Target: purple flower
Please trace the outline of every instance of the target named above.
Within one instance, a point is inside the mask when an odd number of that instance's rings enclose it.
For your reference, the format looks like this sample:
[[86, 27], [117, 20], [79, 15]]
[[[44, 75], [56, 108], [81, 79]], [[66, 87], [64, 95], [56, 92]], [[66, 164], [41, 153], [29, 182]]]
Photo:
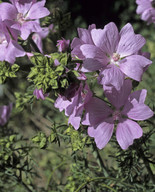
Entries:
[[45, 100], [45, 96], [46, 98], [49, 94], [48, 93], [44, 94], [42, 89], [38, 89], [36, 88], [33, 93], [33, 95], [34, 95], [38, 98], [36, 99], [40, 99]]
[[145, 89], [137, 91], [130, 93], [132, 88], [132, 84], [130, 80], [125, 80], [123, 85], [119, 91], [114, 88], [108, 87], [105, 88], [105, 94], [110, 102], [114, 107], [114, 109], [110, 108], [103, 100], [96, 98], [92, 98], [85, 106], [86, 113], [84, 119], [82, 123], [89, 126], [88, 131], [89, 136], [94, 137], [97, 147], [101, 149], [108, 143], [112, 135], [114, 129], [114, 125], [117, 124], [116, 133], [116, 138], [119, 144], [122, 149], [126, 149], [133, 144], [133, 140], [141, 137], [143, 132], [141, 127], [133, 120], [145, 120], [153, 116], [153, 111], [146, 105], [144, 103], [147, 92]]
[[32, 36], [33, 41], [35, 42], [40, 52], [43, 53], [43, 44], [42, 40], [47, 37], [48, 33], [49, 35], [50, 30], [54, 32], [53, 28], [53, 24], [52, 23], [49, 27], [45, 27], [41, 28], [41, 31], [39, 32], [34, 33]]
[[68, 90], [66, 91], [65, 96], [59, 96], [57, 99], [55, 103], [55, 107], [60, 109], [58, 110], [62, 111], [65, 110], [65, 115], [68, 116], [69, 116], [68, 123], [70, 123], [76, 130], [79, 128], [85, 104], [89, 102], [89, 101], [92, 96], [92, 94], [88, 86], [89, 85], [85, 85], [83, 89], [83, 86], [81, 82], [80, 86], [76, 85], [75, 84], [70, 86]]
[[80, 46], [84, 44], [90, 44], [94, 45], [91, 35], [91, 30], [97, 27], [95, 26], [97, 25], [93, 24], [89, 26], [87, 31], [87, 29], [78, 28], [78, 32], [79, 38], [74, 38], [71, 44], [72, 53], [72, 57], [78, 57], [79, 59], [83, 59], [85, 58], [80, 49]]
[[59, 52], [63, 52], [67, 51], [68, 47], [69, 49], [70, 40], [67, 40], [63, 38], [62, 40], [58, 40], [57, 43], [57, 45]]
[[44, 0], [38, 2], [35, 0], [11, 0], [9, 1], [13, 4], [7, 3], [1, 3], [0, 5], [0, 9], [2, 20], [10, 20], [14, 21], [14, 25], [12, 25], [12, 28], [19, 30], [21, 33], [21, 37], [25, 40], [27, 39], [31, 32], [37, 32], [41, 31], [41, 28], [37, 20], [46, 16], [50, 14], [50, 13], [47, 8], [44, 7], [46, 1]]
[[151, 23], [155, 23], [155, 1], [153, 0], [136, 0], [136, 2], [138, 6], [136, 12], [141, 15], [141, 19], [145, 21], [149, 24]]
[[144, 69], [152, 63], [150, 60], [143, 56], [136, 53], [143, 47], [145, 43], [145, 39], [140, 35], [136, 35], [132, 27], [129, 23], [124, 26], [119, 33], [117, 28], [115, 24], [111, 22], [104, 27], [104, 29], [93, 29], [88, 33], [89, 41], [91, 38], [92, 42], [84, 43], [78, 47], [76, 45], [76, 48], [80, 49], [83, 56], [83, 66], [82, 70], [85, 72], [101, 70], [100, 74], [101, 84], [105, 84], [110, 86], [114, 86], [119, 90], [122, 85], [123, 80], [126, 76], [131, 78], [137, 81], [141, 81]]
[[0, 106], [0, 125], [3, 126], [7, 123], [8, 119], [9, 119], [12, 108], [12, 104], [7, 105], [9, 106], [6, 105]]
[[19, 31], [16, 30], [11, 28], [12, 22], [13, 21], [2, 21], [0, 18], [0, 61], [6, 61], [12, 64], [15, 62], [16, 57], [22, 57], [26, 54], [24, 50], [17, 42], [17, 38]]

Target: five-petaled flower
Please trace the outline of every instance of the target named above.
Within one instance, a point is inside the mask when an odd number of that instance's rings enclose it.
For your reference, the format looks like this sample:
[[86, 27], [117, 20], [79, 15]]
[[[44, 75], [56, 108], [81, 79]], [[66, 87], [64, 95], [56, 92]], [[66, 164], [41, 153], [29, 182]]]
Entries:
[[133, 144], [133, 140], [141, 137], [143, 132], [141, 127], [133, 120], [145, 120], [153, 116], [153, 111], [146, 105], [144, 103], [147, 92], [145, 89], [137, 91], [131, 93], [132, 85], [130, 80], [125, 80], [122, 87], [119, 91], [114, 88], [105, 87], [105, 94], [110, 102], [114, 107], [114, 109], [110, 108], [103, 100], [96, 98], [92, 98], [89, 103], [85, 105], [86, 114], [83, 120], [83, 124], [88, 126], [88, 132], [89, 136], [94, 137], [97, 147], [101, 149], [108, 143], [112, 135], [114, 128], [115, 123], [117, 124], [116, 133], [116, 138], [119, 144], [122, 149], [126, 149]]

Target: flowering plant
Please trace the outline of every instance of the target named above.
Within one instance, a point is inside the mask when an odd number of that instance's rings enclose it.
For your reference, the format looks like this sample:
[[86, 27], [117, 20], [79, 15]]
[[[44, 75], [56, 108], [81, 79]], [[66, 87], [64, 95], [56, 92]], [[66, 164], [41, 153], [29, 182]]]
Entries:
[[[44, 0], [11, 0], [0, 3], [0, 51], [0, 95], [2, 103], [0, 107], [0, 174], [1, 178], [0, 187], [4, 192], [9, 188], [4, 184], [8, 181], [10, 189], [33, 192], [48, 191], [72, 192], [85, 191], [128, 191], [129, 187], [133, 191], [153, 191], [154, 176], [152, 150], [150, 143], [154, 130], [154, 101], [149, 101], [153, 88], [149, 88], [150, 83], [143, 83], [154, 77], [153, 71], [154, 63], [147, 45], [147, 37], [136, 30], [135, 26], [128, 22], [122, 28], [113, 22], [108, 22], [100, 28], [95, 24], [91, 24], [86, 28], [77, 26], [77, 37], [73, 32], [71, 25], [71, 15], [62, 11], [65, 6], [61, 1], [48, 2]], [[150, 0], [146, 1], [137, 0], [138, 7], [137, 12], [148, 23], [154, 23], [154, 1]], [[40, 175], [43, 182], [40, 182], [38, 175]]]

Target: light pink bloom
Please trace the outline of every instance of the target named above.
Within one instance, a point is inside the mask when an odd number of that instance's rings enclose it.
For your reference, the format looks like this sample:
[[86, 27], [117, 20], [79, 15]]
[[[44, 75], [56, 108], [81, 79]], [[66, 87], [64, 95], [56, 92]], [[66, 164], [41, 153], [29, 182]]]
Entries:
[[100, 74], [101, 84], [105, 84], [110, 86], [114, 86], [119, 90], [122, 85], [123, 80], [126, 76], [131, 78], [137, 81], [141, 81], [144, 69], [152, 63], [150, 60], [143, 56], [136, 53], [142, 48], [145, 43], [145, 39], [140, 35], [136, 35], [132, 27], [129, 23], [124, 26], [119, 33], [115, 23], [111, 22], [104, 27], [104, 29], [93, 29], [88, 33], [88, 37], [92, 40], [92, 42], [80, 44], [80, 46], [76, 48], [80, 49], [83, 56], [83, 66], [82, 71], [85, 72], [101, 70]]
[[25, 40], [27, 39], [29, 35], [33, 32], [37, 32], [41, 31], [41, 28], [37, 20], [46, 16], [50, 14], [50, 13], [47, 8], [44, 7], [46, 1], [45, 0], [39, 1], [38, 2], [35, 0], [11, 0], [9, 1], [13, 4], [7, 3], [1, 3], [0, 5], [0, 9], [2, 20], [10, 20], [14, 21], [14, 25], [12, 25], [12, 28], [19, 30], [21, 33], [21, 37]]
[[43, 27], [45, 28], [42, 27], [40, 32], [37, 32], [32, 35], [32, 38], [33, 40], [36, 44], [40, 52], [43, 53], [43, 44], [42, 40], [47, 37], [48, 33], [49, 35], [50, 30], [53, 31], [54, 31], [53, 28], [53, 24], [52, 24], [48, 27]]
[[14, 64], [16, 57], [22, 57], [26, 54], [24, 50], [17, 42], [17, 38], [19, 31], [16, 30], [11, 28], [12, 22], [13, 21], [2, 21], [0, 18], [0, 61], [6, 61], [10, 63], [10, 64]]
[[92, 94], [88, 86], [89, 85], [85, 85], [84, 89], [82, 84], [81, 82], [80, 86], [76, 85], [75, 84], [70, 86], [68, 90], [66, 91], [65, 96], [59, 96], [56, 101], [55, 103], [55, 107], [60, 109], [58, 110], [62, 111], [65, 110], [65, 115], [68, 116], [69, 116], [68, 123], [70, 123], [76, 130], [79, 128], [85, 104], [89, 102], [89, 101], [92, 96]]
[[71, 52], [72, 54], [73, 59], [74, 57], [78, 57], [79, 59], [83, 59], [85, 58], [80, 49], [80, 46], [84, 44], [90, 44], [94, 45], [91, 35], [91, 30], [97, 27], [95, 26], [97, 25], [93, 24], [89, 26], [88, 29], [87, 31], [87, 29], [79, 28], [77, 29], [78, 31], [79, 38], [77, 38], [75, 37], [72, 42], [71, 45], [72, 52]]
[[42, 89], [38, 89], [36, 88], [33, 93], [33, 95], [34, 95], [38, 98], [36, 99], [40, 99], [45, 100], [45, 96], [46, 98], [49, 94], [48, 93], [44, 94]]
[[145, 21], [149, 24], [151, 23], [155, 23], [155, 1], [153, 0], [136, 0], [136, 2], [138, 6], [136, 12], [141, 15], [141, 19]]
[[3, 126], [6, 124], [10, 116], [11, 110], [12, 112], [12, 106], [14, 105], [10, 104], [7, 106], [8, 105], [0, 106], [0, 125]]
[[69, 47], [70, 41], [71, 40], [67, 40], [63, 38], [62, 40], [58, 40], [57, 43], [56, 47], [57, 46], [58, 47], [58, 51], [61, 52], [66, 52]]
[[130, 80], [125, 80], [123, 85], [119, 91], [114, 88], [106, 87], [105, 94], [110, 102], [114, 107], [114, 109], [110, 108], [103, 100], [96, 98], [92, 98], [85, 106], [86, 113], [83, 122], [84, 125], [89, 125], [88, 132], [89, 136], [94, 137], [97, 147], [101, 149], [108, 143], [112, 135], [114, 128], [114, 124], [117, 123], [116, 134], [116, 138], [119, 144], [122, 149], [126, 149], [133, 144], [133, 140], [141, 137], [143, 132], [141, 127], [133, 120], [145, 120], [153, 116], [153, 111], [146, 105], [144, 103], [147, 92], [145, 89], [137, 91], [130, 93], [132, 88], [132, 84]]

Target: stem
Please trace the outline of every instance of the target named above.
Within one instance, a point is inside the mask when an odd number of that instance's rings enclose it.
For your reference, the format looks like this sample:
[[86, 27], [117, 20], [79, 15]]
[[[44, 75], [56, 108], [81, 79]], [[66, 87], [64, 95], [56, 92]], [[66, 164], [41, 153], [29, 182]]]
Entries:
[[155, 177], [150, 167], [150, 166], [149, 162], [144, 153], [142, 149], [140, 149], [138, 153], [139, 153], [140, 157], [142, 158], [148, 172], [151, 179], [153, 183], [154, 185], [155, 183]]
[[32, 39], [32, 36], [30, 36], [29, 41], [31, 45], [34, 50], [35, 51], [39, 53], [41, 53], [39, 49], [35, 43]]
[[51, 181], [53, 175], [55, 171], [56, 170], [62, 166], [63, 165], [68, 163], [65, 161], [64, 161], [62, 162], [56, 167], [54, 169], [51, 173], [48, 179], [46, 186], [46, 190], [48, 190], [49, 185]]
[[83, 61], [81, 60], [72, 60], [71, 63], [81, 63], [82, 65]]
[[101, 170], [102, 171], [103, 171], [105, 177], [107, 177], [109, 175], [103, 161], [101, 157], [99, 151], [98, 153], [98, 149], [97, 149], [95, 144], [93, 143], [91, 146], [91, 148], [93, 155], [97, 162]]
[[[119, 180], [121, 179], [117, 179], [108, 177], [97, 177], [90, 179], [79, 186], [77, 190], [74, 192], [77, 192], [81, 190], [85, 185], [93, 181], [101, 180], [106, 179], [112, 180], [122, 184], [123, 185], [127, 186], [131, 188], [133, 188], [133, 186], [128, 184], [121, 181]], [[105, 184], [103, 184], [105, 187], [111, 189], [111, 190], [116, 192], [117, 191]]]

